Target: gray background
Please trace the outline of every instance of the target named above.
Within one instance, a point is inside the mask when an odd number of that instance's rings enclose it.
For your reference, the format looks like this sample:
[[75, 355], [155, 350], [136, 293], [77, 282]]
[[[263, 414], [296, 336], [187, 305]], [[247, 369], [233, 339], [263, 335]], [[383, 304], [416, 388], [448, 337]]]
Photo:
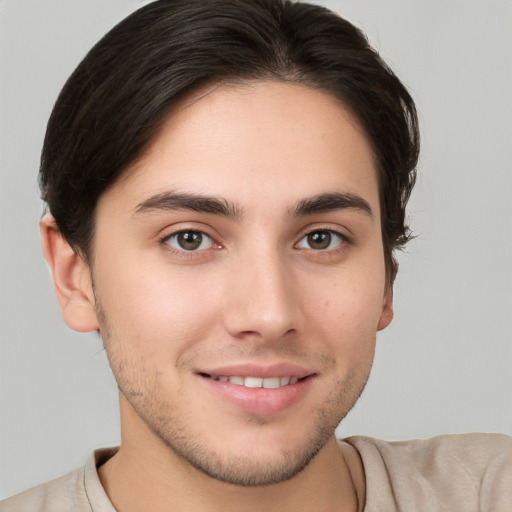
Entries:
[[[360, 434], [399, 439], [472, 431], [494, 431], [512, 434], [512, 149], [512, 3], [508, 0], [463, 1], [333, 0], [324, 2], [363, 28], [416, 98], [423, 128], [423, 149], [418, 187], [409, 206], [413, 227], [418, 236], [403, 256], [395, 293], [396, 317], [391, 327], [379, 336], [374, 372], [360, 402], [338, 430], [340, 436]], [[1, 79], [0, 118], [0, 325], [0, 498], [80, 466], [92, 448], [119, 443], [116, 388], [97, 335], [73, 333], [61, 321], [48, 272], [39, 250], [38, 220], [42, 210], [35, 179], [46, 120], [59, 90], [81, 57], [112, 25], [144, 2], [132, 0], [0, 0], [0, 65]]]

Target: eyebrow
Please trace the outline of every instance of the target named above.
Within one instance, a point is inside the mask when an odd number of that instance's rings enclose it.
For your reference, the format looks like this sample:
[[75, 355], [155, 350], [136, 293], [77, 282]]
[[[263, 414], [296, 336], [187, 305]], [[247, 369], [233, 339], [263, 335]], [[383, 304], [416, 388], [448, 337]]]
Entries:
[[294, 209], [290, 211], [290, 216], [293, 217], [305, 216], [317, 213], [324, 213], [338, 210], [351, 209], [359, 210], [373, 219], [373, 213], [368, 202], [361, 197], [357, 195], [349, 193], [324, 193], [301, 200]]
[[[222, 216], [234, 220], [240, 220], [243, 216], [243, 209], [235, 204], [223, 198], [172, 191], [167, 191], [153, 196], [138, 204], [134, 215], [162, 211], [191, 211]], [[336, 193], [325, 193], [305, 198], [297, 203], [297, 205], [288, 212], [289, 217], [294, 218], [320, 213], [324, 213], [338, 210], [351, 209], [359, 210], [373, 219], [373, 213], [368, 202], [359, 196], [351, 193]]]
[[222, 216], [235, 220], [239, 220], [242, 216], [242, 209], [225, 199], [215, 197], [171, 191], [167, 191], [153, 196], [142, 202], [135, 208], [135, 214], [158, 211], [175, 211], [186, 210]]

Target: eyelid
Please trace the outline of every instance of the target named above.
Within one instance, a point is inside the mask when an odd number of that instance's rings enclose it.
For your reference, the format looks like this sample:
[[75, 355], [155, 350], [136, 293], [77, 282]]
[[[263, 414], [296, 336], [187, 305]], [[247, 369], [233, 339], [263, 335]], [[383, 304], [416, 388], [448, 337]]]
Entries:
[[[201, 225], [202, 226], [192, 225], [186, 222], [183, 222], [167, 228], [164, 231], [158, 238], [159, 245], [164, 246], [165, 249], [180, 257], [187, 258], [191, 258], [204, 256], [214, 250], [222, 249], [224, 247], [217, 241], [217, 237], [211, 233], [207, 226]], [[210, 246], [202, 249], [191, 250], [175, 247], [169, 243], [168, 243], [171, 238], [185, 232], [192, 232], [199, 233], [203, 236], [207, 237], [211, 242]]]
[[[320, 226], [309, 227], [301, 233], [300, 237], [293, 247], [297, 247], [300, 249], [304, 249], [312, 251], [316, 253], [326, 253], [338, 251], [344, 248], [348, 244], [352, 243], [351, 237], [346, 234], [341, 230], [323, 225], [318, 225]], [[331, 248], [323, 249], [314, 249], [310, 247], [299, 247], [299, 243], [303, 241], [307, 236], [319, 232], [328, 232], [333, 234], [340, 239], [340, 243], [338, 243], [335, 247]]]
[[[194, 230], [182, 230], [175, 232], [165, 238], [164, 243], [168, 244], [176, 250], [182, 252], [200, 252], [211, 248], [214, 244], [213, 239], [207, 234], [203, 232]], [[171, 243], [171, 240], [175, 239], [177, 241], [179, 236], [185, 233], [193, 233], [201, 235], [201, 240], [199, 245], [197, 248], [188, 250], [185, 248], [176, 246]], [[207, 245], [207, 247], [202, 247], [203, 245]]]
[[180, 221], [167, 226], [160, 230], [160, 234], [158, 236], [158, 241], [162, 242], [179, 233], [186, 232], [196, 232], [201, 233], [209, 237], [219, 245], [217, 241], [220, 236], [217, 232], [208, 225], [201, 222], [196, 222]]

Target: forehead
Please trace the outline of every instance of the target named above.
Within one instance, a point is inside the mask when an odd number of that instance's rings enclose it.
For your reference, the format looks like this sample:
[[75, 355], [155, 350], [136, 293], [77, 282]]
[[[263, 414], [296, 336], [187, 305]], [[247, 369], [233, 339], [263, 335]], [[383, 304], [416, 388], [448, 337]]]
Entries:
[[100, 199], [100, 203], [113, 199], [134, 207], [147, 197], [172, 189], [180, 191], [228, 197], [249, 206], [265, 201], [274, 203], [299, 200], [314, 194], [336, 191], [361, 195], [378, 210], [378, 179], [372, 151], [364, 133], [355, 117], [338, 101], [329, 94], [300, 85], [280, 82], [256, 82], [240, 85], [220, 85], [200, 91], [183, 101], [173, 109], [146, 153], [134, 164], [127, 169], [120, 180]]

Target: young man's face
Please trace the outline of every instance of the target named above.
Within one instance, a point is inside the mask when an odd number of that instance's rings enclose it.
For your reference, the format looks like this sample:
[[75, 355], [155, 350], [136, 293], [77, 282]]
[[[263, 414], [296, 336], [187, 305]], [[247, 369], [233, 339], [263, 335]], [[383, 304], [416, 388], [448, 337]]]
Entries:
[[125, 173], [122, 179], [102, 195], [97, 208], [92, 270], [95, 294], [90, 294], [110, 362], [121, 391], [123, 441], [161, 447], [162, 440], [174, 453], [215, 478], [245, 485], [277, 482], [296, 474], [334, 434], [335, 427], [357, 400], [367, 380], [373, 358], [376, 332], [391, 321], [391, 300], [386, 285], [376, 168], [369, 145], [355, 120], [328, 95], [301, 86], [274, 82], [237, 86], [221, 86], [175, 110], [145, 156]]

